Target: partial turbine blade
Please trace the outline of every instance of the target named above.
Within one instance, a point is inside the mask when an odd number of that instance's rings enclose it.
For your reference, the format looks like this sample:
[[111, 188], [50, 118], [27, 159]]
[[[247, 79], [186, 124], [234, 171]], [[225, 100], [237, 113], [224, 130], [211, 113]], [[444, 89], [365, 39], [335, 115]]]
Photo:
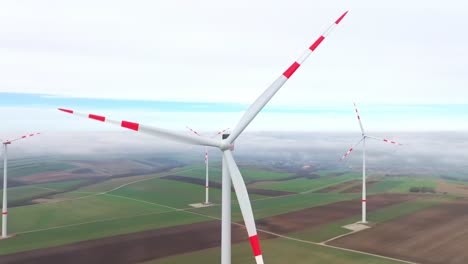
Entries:
[[341, 161], [345, 159], [354, 149], [354, 148], [364, 140], [364, 137], [363, 137], [355, 144], [341, 157], [339, 161]]
[[154, 136], [162, 137], [176, 141], [181, 142], [197, 145], [210, 146], [215, 147], [219, 147], [222, 141], [208, 138], [200, 137], [195, 137], [181, 133], [165, 129], [147, 126], [132, 122], [123, 120], [122, 121], [112, 120], [102, 116], [92, 114], [88, 114], [77, 112], [73, 110], [58, 108], [58, 110], [86, 118], [94, 119], [95, 120], [108, 123], [132, 130], [140, 132]]
[[398, 145], [404, 145], [395, 141], [383, 138], [379, 138], [371, 136], [366, 136], [366, 137], [377, 140], [382, 141], [393, 144]]
[[241, 211], [247, 230], [250, 242], [255, 258], [257, 264], [264, 264], [260, 245], [257, 233], [255, 222], [251, 205], [249, 197], [245, 183], [233, 157], [231, 150], [225, 150], [223, 154], [226, 161], [227, 165], [232, 181], [238, 200]]
[[37, 133], [26, 134], [20, 137], [16, 138], [12, 140], [7, 140], [7, 142], [12, 142], [20, 140], [26, 138], [41, 134], [40, 132], [35, 132]]
[[264, 91], [248, 109], [238, 123], [230, 135], [227, 139], [228, 144], [232, 144], [237, 138], [244, 130], [255, 117], [271, 99], [276, 93], [286, 82], [294, 73], [305, 61], [310, 55], [321, 43], [330, 33], [341, 21], [348, 12], [346, 11], [304, 52], [302, 56], [298, 59], [279, 77]]
[[198, 132], [187, 126], [186, 127], [186, 128], [196, 135], [201, 136]]
[[359, 122], [360, 128], [363, 136], [365, 134], [361, 120], [357, 107], [355, 103], [353, 103], [354, 105], [355, 110], [357, 117], [357, 118]]
[[229, 128], [226, 128], [226, 129], [218, 131], [217, 133], [212, 136], [212, 138], [216, 137], [216, 136], [220, 135], [229, 130]]

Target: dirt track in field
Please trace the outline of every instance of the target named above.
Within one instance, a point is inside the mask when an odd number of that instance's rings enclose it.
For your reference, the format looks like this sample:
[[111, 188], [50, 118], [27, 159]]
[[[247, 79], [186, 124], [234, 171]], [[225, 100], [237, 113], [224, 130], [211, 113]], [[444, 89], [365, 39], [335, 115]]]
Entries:
[[[347, 189], [344, 189], [340, 192], [345, 193], [360, 193], [362, 190], [362, 186], [361, 184], [357, 184], [357, 185], [351, 187]], [[370, 188], [371, 187], [380, 181], [372, 180], [366, 182], [366, 188]]]
[[331, 245], [353, 249], [403, 259], [420, 263], [439, 264], [468, 264], [468, 201], [460, 201], [455, 203], [445, 204], [414, 213], [396, 220], [380, 224], [370, 229], [332, 241]]
[[316, 193], [330, 193], [339, 192], [346, 189], [350, 188], [356, 185], [359, 185], [360, 181], [358, 180], [352, 180], [348, 181], [336, 184], [326, 188], [316, 191]]
[[[139, 262], [154, 259], [220, 246], [220, 221], [215, 221], [173, 227], [116, 236], [55, 247], [1, 256], [0, 263], [10, 263], [14, 264], [25, 263], [58, 263], [81, 264], [114, 263], [114, 264]], [[354, 200], [335, 203], [284, 214], [263, 219], [257, 221], [258, 228], [281, 234], [300, 231], [308, 228], [317, 227], [338, 220], [350, 217], [360, 213], [360, 200]], [[384, 195], [369, 196], [368, 211], [373, 210], [412, 199], [416, 196], [409, 195]], [[237, 225], [232, 225], [232, 239], [233, 243], [248, 241], [245, 229]], [[259, 232], [262, 240], [275, 237]]]
[[[296, 193], [291, 192], [281, 191], [271, 190], [267, 190], [252, 188], [248, 187], [248, 190], [249, 194], [257, 194], [261, 195], [274, 197], [278, 196], [282, 196], [294, 194]], [[198, 185], [205, 186], [205, 180], [201, 179], [183, 176], [175, 175], [171, 175], [167, 176], [161, 177], [161, 179], [172, 180], [177, 181], [194, 184]], [[217, 182], [214, 182], [210, 181], [209, 184], [210, 188], [214, 188], [221, 189], [221, 184]]]

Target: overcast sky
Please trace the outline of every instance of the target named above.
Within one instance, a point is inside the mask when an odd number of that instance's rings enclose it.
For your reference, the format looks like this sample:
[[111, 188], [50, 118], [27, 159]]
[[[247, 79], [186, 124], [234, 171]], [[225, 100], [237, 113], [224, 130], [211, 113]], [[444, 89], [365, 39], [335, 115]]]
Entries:
[[[218, 129], [235, 125], [243, 110], [313, 42], [343, 11], [350, 10], [348, 15], [274, 98], [269, 106], [273, 108], [259, 116], [250, 129], [359, 131], [352, 109], [352, 101], [360, 102], [362, 115], [367, 117], [367, 126], [374, 130], [467, 130], [468, 78], [468, 41], [467, 28], [468, 2], [461, 0], [434, 1], [430, 0], [396, 1], [284, 1], [260, 0], [218, 1], [212, 0], [190, 1], [175, 0], [167, 1], [89, 1], [18, 0], [3, 2], [0, 12], [0, 118], [9, 131], [38, 130], [101, 129], [96, 123], [76, 120], [57, 112], [54, 108], [72, 105], [85, 112], [98, 110], [100, 114], [178, 129], [190, 124], [201, 129]], [[137, 100], [123, 108], [109, 106], [101, 107], [104, 101], [64, 101], [68, 97]], [[210, 105], [209, 111], [193, 111], [197, 106], [191, 105], [183, 111], [178, 110], [183, 106], [174, 102], [222, 103], [223, 107]], [[29, 102], [22, 101], [22, 97], [11, 93], [57, 96], [57, 101], [45, 103], [36, 98]], [[139, 100], [156, 100], [155, 106], [135, 107]], [[172, 106], [161, 111], [161, 102], [171, 102]], [[231, 104], [238, 108], [228, 111], [224, 107]], [[109, 101], [119, 106], [124, 101]], [[301, 111], [291, 112], [292, 107]]]

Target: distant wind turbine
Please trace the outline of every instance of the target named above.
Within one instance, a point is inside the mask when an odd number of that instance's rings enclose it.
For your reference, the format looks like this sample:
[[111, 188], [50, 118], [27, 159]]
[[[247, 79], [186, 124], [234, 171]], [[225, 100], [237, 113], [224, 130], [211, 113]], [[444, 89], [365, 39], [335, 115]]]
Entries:
[[366, 143], [365, 145], [366, 141], [367, 138], [394, 144], [403, 145], [392, 140], [390, 140], [383, 138], [379, 138], [367, 135], [364, 130], [358, 110], [355, 103], [354, 102], [354, 106], [357, 117], [360, 127], [362, 135], [361, 139], [343, 155], [340, 159], [341, 162], [344, 159], [362, 142], [363, 150], [363, 154], [362, 183], [362, 219], [361, 223], [367, 223], [366, 208], [367, 199], [366, 198]]
[[[205, 145], [205, 171], [206, 169], [205, 178], [205, 203], [203, 204], [207, 205], [210, 204], [209, 199], [209, 160], [208, 149]], [[196, 135], [199, 136], [201, 136], [201, 134], [197, 131], [187, 126], [186, 127], [186, 128]], [[210, 138], [213, 138], [222, 134], [230, 128], [228, 128], [221, 131], [219, 131], [214, 135]]]
[[13, 142], [19, 140], [37, 135], [41, 134], [39, 133], [31, 133], [33, 134], [28, 134], [12, 140], [6, 140], [4, 141], [0, 139], [3, 145], [4, 153], [4, 162], [3, 183], [3, 193], [2, 220], [2, 239], [6, 238], [8, 237], [7, 230], [7, 217], [8, 213], [7, 206], [7, 146], [11, 144]]
[[176, 141], [190, 144], [206, 146], [218, 148], [223, 153], [222, 170], [222, 213], [221, 264], [231, 264], [231, 201], [230, 197], [231, 193], [231, 180], [237, 196], [238, 201], [245, 224], [255, 259], [257, 264], [264, 264], [263, 258], [250, 201], [246, 186], [244, 180], [234, 159], [231, 149], [235, 141], [255, 117], [294, 73], [305, 61], [310, 55], [342, 20], [348, 12], [345, 12], [305, 51], [301, 57], [297, 60], [266, 89], [247, 110], [231, 133], [228, 135], [223, 133], [223, 140], [192, 136], [182, 133], [161, 128], [147, 126], [137, 123], [128, 121], [112, 120], [100, 115], [82, 113], [67, 109], [59, 108], [60, 111], [99, 121], [113, 124], [121, 127], [159, 137], [162, 137]]

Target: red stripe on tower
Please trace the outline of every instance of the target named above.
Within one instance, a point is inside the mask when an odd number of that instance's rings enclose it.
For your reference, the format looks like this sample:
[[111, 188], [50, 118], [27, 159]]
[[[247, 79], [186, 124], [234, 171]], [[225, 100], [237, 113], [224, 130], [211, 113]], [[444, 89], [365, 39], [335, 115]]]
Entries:
[[294, 62], [283, 74], [285, 77], [289, 79], [295, 71], [299, 68], [300, 64], [296, 62]]
[[366, 202], [366, 199], [362, 199], [362, 202]]
[[324, 36], [321, 36], [308, 48], [312, 51], [314, 51], [321, 43], [325, 38]]
[[91, 119], [97, 120], [103, 122], [105, 122], [105, 118], [106, 117], [92, 114], [90, 114], [87, 116]]
[[58, 108], [58, 110], [68, 113], [74, 114], [73, 113], [75, 112], [72, 110], [60, 108]]
[[2, 212], [3, 215], [7, 215], [9, 213], [7, 212]]
[[259, 242], [258, 235], [254, 235], [254, 236], [249, 237], [250, 241], [254, 256], [258, 256], [262, 254]]
[[121, 127], [127, 128], [133, 130], [138, 131], [139, 129], [139, 124], [137, 123], [126, 121], [122, 121], [121, 123]]

